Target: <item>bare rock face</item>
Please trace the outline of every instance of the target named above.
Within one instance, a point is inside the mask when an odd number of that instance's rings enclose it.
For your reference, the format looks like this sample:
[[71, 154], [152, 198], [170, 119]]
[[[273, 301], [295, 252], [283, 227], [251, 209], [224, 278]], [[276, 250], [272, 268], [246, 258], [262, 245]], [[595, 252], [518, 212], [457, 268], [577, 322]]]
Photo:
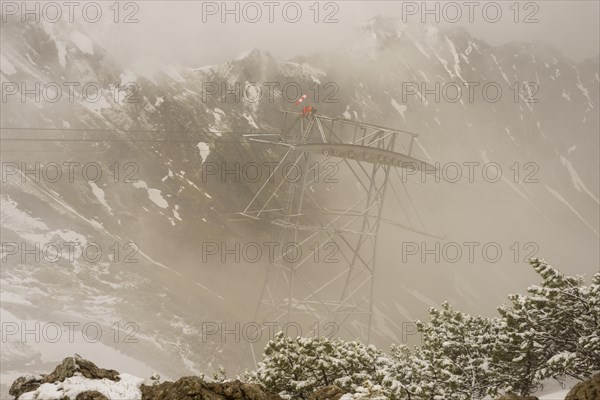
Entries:
[[120, 381], [119, 372], [112, 370], [103, 369], [98, 367], [92, 362], [79, 357], [69, 357], [64, 359], [60, 365], [56, 367], [54, 371], [45, 377], [45, 382], [55, 382], [59, 381], [62, 382], [67, 378], [72, 377], [77, 372], [81, 373], [84, 377], [91, 379], [108, 379], [114, 381]]
[[97, 391], [87, 391], [81, 393], [77, 396], [75, 400], [110, 400], [105, 396], [101, 393]]
[[600, 399], [600, 372], [588, 380], [579, 383], [572, 388], [566, 396], [565, 400], [596, 400]]
[[319, 389], [314, 392], [309, 398], [309, 400], [338, 400], [346, 393], [342, 389], [335, 385], [331, 385]]
[[280, 396], [266, 391], [261, 386], [254, 384], [243, 383], [237, 380], [235, 381], [219, 383], [207, 382], [195, 376], [181, 378], [175, 382], [166, 382], [150, 386], [144, 385], [141, 386], [142, 396], [142, 400], [282, 400]]

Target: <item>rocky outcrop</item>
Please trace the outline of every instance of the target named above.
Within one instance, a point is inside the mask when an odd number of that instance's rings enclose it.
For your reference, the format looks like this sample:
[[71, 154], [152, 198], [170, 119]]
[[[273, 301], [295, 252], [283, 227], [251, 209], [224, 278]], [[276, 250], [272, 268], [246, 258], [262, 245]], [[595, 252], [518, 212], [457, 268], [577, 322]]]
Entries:
[[38, 377], [32, 376], [23, 376], [16, 379], [12, 384], [9, 390], [9, 394], [18, 398], [21, 394], [32, 391], [36, 390], [41, 384], [45, 383], [43, 377], [39, 376]]
[[85, 377], [91, 379], [107, 379], [115, 381], [119, 381], [120, 379], [118, 371], [105, 369], [97, 367], [94, 363], [77, 356], [73, 357], [65, 358], [59, 366], [57, 366], [53, 372], [45, 377], [45, 382], [55, 382], [59, 381], [62, 382], [67, 378], [74, 376], [78, 372]]
[[142, 396], [142, 400], [179, 400], [183, 399], [190, 400], [283, 400], [278, 395], [268, 392], [260, 386], [256, 384], [243, 383], [237, 380], [229, 382], [218, 383], [214, 382], [206, 382], [202, 378], [195, 376], [181, 378], [175, 382], [166, 382], [150, 386], [144, 385], [141, 386]]
[[595, 400], [600, 399], [600, 372], [588, 380], [579, 383], [572, 388], [566, 396], [565, 400]]
[[[143, 380], [139, 379], [138, 387], [142, 400], [283, 400], [279, 395], [269, 392], [259, 384], [244, 383], [238, 380], [225, 382], [209, 382], [198, 376], [183, 377], [174, 382], [159, 382], [160, 377], [155, 372], [145, 385]], [[99, 368], [93, 363], [78, 356], [66, 358], [49, 375], [26, 376], [16, 379], [11, 386], [9, 393], [18, 399], [22, 394], [35, 391], [43, 384], [50, 383], [68, 382], [67, 379], [76, 376], [96, 380], [120, 382], [121, 377], [118, 371]], [[101, 389], [81, 392], [75, 397], [64, 396], [60, 400], [113, 400], [104, 394]], [[318, 397], [318, 399], [331, 399], [328, 397]], [[108, 388], [104, 393], [111, 393]]]
[[33, 376], [26, 376], [20, 377], [14, 381], [9, 390], [9, 393], [17, 398], [24, 393], [36, 390], [41, 385], [45, 383], [63, 382], [66, 378], [73, 377], [77, 372], [88, 379], [109, 379], [115, 381], [119, 381], [119, 373], [114, 370], [108, 370], [98, 367], [92, 362], [84, 359], [76, 355], [75, 357], [70, 357], [66, 358], [55, 368], [53, 372], [47, 375]]
[[338, 400], [346, 393], [342, 389], [335, 385], [331, 385], [319, 389], [314, 392], [309, 398], [309, 400]]

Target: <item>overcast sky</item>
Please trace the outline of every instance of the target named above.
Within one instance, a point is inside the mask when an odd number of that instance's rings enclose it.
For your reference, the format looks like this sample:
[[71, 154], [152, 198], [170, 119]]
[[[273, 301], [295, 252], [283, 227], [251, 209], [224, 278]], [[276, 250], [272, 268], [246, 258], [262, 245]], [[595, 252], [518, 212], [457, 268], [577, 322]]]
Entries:
[[[249, 2], [258, 5], [263, 15], [255, 24], [247, 20], [256, 17], [256, 7], [239, 2], [240, 23], [234, 22], [235, 15], [226, 15], [226, 23], [221, 22], [222, 2], [182, 1], [138, 1], [139, 11], [134, 15], [140, 23], [119, 25], [120, 29], [104, 24], [102, 29], [106, 44], [112, 50], [122, 52], [124, 56], [135, 57], [138, 53], [159, 55], [193, 67], [223, 62], [233, 58], [242, 51], [253, 48], [271, 52], [276, 58], [285, 59], [301, 54], [343, 49], [351, 46], [358, 26], [378, 14], [395, 17], [410, 23], [421, 23], [421, 18], [433, 23], [434, 15], [422, 15], [421, 1], [411, 2], [397, 0], [383, 1], [355, 1], [319, 2], [319, 23], [314, 22], [314, 0], [298, 1], [303, 14], [298, 23], [289, 23], [283, 17], [283, 6], [290, 2], [281, 1], [273, 10], [273, 23], [269, 23], [269, 8], [264, 1]], [[469, 22], [469, 7], [461, 0], [454, 3], [459, 5], [462, 15], [457, 22], [444, 25], [462, 25], [475, 36], [492, 44], [500, 44], [512, 41], [544, 41], [560, 49], [566, 55], [576, 60], [599, 56], [599, 2], [595, 0], [581, 1], [561, 1], [547, 0], [534, 2], [520, 1], [518, 23], [514, 22], [515, 14], [514, 1], [497, 1], [503, 13], [498, 22], [488, 22], [495, 18], [496, 6], [477, 1], [472, 13], [474, 22]], [[448, 1], [427, 3], [429, 8], [440, 7], [439, 16], [456, 19], [456, 8], [444, 6]], [[337, 19], [337, 23], [322, 23], [328, 13]], [[294, 18], [294, 7], [288, 6], [287, 17]], [[527, 16], [539, 22], [524, 23]], [[234, 8], [236, 2], [229, 2], [227, 7]], [[484, 18], [484, 5], [487, 11]]]

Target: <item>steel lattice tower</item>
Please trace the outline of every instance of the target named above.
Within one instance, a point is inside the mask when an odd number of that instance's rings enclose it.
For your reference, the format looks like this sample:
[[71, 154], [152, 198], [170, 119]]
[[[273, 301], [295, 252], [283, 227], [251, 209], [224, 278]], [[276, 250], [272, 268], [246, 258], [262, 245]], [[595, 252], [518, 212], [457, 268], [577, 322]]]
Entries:
[[[378, 230], [382, 221], [425, 234], [407, 224], [395, 223], [382, 217], [383, 205], [391, 174], [394, 168], [410, 168], [435, 172], [434, 167], [411, 156], [416, 134], [394, 129], [316, 114], [306, 116], [294, 111], [283, 111], [282, 129], [277, 140], [266, 140], [259, 135], [249, 135], [250, 140], [280, 145], [287, 149], [285, 155], [256, 195], [241, 214], [249, 218], [267, 220], [272, 224], [274, 240], [282, 244], [268, 269], [254, 319], [257, 323], [274, 323], [288, 327], [290, 336], [311, 331], [322, 335], [335, 333], [343, 337], [369, 342], [373, 312], [373, 298]], [[261, 349], [251, 347], [254, 363]], [[279, 174], [284, 178], [277, 181], [271, 179]]]

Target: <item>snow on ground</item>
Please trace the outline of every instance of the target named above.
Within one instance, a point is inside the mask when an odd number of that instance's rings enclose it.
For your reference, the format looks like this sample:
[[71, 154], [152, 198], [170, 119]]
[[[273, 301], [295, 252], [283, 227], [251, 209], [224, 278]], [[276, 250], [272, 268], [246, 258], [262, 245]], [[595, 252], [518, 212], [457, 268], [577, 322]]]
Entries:
[[539, 400], [564, 400], [569, 391], [568, 389], [566, 390], [560, 391], [538, 396]]
[[544, 389], [538, 393], [533, 394], [541, 400], [564, 400], [570, 389], [578, 383], [579, 381], [568, 377], [564, 383], [564, 386], [557, 381], [553, 380], [543, 382]]
[[132, 400], [141, 399], [141, 393], [140, 386], [145, 380], [128, 374], [120, 374], [120, 381], [116, 382], [108, 379], [89, 379], [82, 376], [75, 376], [65, 379], [64, 382], [46, 383], [42, 385], [34, 391], [23, 394], [18, 398], [21, 400], [32, 400], [36, 399], [55, 400], [59, 400], [65, 397], [74, 398], [79, 394], [83, 392], [96, 390], [103, 394], [110, 399], [125, 399]]

